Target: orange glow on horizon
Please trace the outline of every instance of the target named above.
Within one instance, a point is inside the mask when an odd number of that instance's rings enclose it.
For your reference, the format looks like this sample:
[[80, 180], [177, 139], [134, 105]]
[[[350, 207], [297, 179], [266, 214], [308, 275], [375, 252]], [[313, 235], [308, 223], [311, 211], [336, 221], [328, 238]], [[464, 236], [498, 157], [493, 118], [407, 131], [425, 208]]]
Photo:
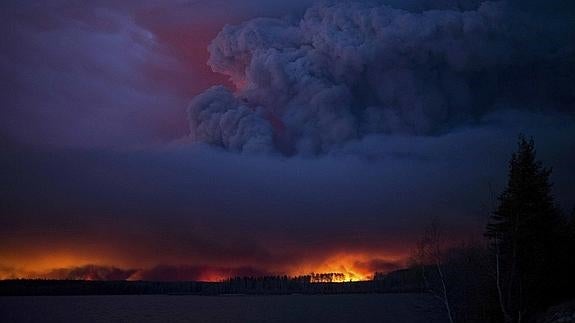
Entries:
[[[0, 280], [11, 279], [34, 279], [38, 278], [45, 279], [59, 279], [59, 276], [71, 269], [85, 266], [124, 267], [126, 264], [122, 262], [119, 263], [109, 258], [98, 256], [90, 252], [78, 252], [74, 253], [68, 252], [50, 252], [45, 255], [40, 256], [36, 254], [31, 255], [26, 252], [21, 254], [12, 252], [10, 256], [4, 255], [0, 255], [1, 262], [0, 263]], [[90, 276], [87, 276], [83, 279], [92, 280]]]
[[[330, 277], [328, 281], [339, 282], [372, 280], [375, 271], [389, 271], [393, 269], [378, 269], [369, 264], [374, 261], [382, 261], [401, 266], [405, 255], [340, 252], [327, 257], [311, 257], [314, 259], [304, 259], [295, 264], [282, 267], [268, 268], [264, 265], [260, 266], [254, 265], [252, 267], [280, 275], [299, 276], [325, 274], [336, 274]], [[25, 259], [12, 259], [12, 264], [0, 263], [0, 279], [32, 279], [36, 278], [53, 279], [65, 279], [70, 272], [75, 269], [89, 266], [109, 268], [119, 268], [125, 270], [131, 269], [132, 273], [126, 276], [125, 280], [147, 280], [145, 275], [146, 271], [155, 266], [143, 267], [120, 264], [112, 260], [65, 254], [47, 256], [33, 260]], [[227, 265], [199, 266], [203, 269], [196, 275], [194, 280], [211, 282], [215, 282], [242, 275], [233, 269], [241, 266], [234, 264]], [[73, 279], [96, 280], [98, 276], [88, 270], [81, 275], [75, 274]]]
[[360, 253], [339, 253], [328, 258], [324, 261], [318, 264], [316, 263], [304, 263], [289, 273], [293, 276], [306, 275], [312, 273], [320, 274], [325, 273], [334, 273], [343, 274], [343, 277], [335, 277], [334, 282], [363, 281], [373, 279], [373, 276], [376, 270], [365, 265], [366, 264], [375, 259], [383, 259], [388, 262], [402, 264], [404, 256], [372, 254]]

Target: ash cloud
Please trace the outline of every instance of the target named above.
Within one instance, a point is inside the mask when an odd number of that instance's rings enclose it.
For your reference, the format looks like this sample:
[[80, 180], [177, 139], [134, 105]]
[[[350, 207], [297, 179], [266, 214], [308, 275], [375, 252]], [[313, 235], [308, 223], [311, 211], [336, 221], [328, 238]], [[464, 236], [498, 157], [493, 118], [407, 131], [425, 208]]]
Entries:
[[46, 279], [84, 280], [125, 280], [135, 274], [137, 270], [129, 269], [122, 269], [111, 266], [90, 265], [81, 266], [68, 268], [60, 268], [47, 271], [49, 272], [38, 274], [31, 274], [31, 278], [40, 277]]
[[495, 111], [512, 108], [521, 111], [559, 111], [572, 117], [572, 107], [575, 100], [574, 43], [570, 37], [574, 26], [572, 15], [559, 12], [557, 8], [566, 3], [558, 0], [544, 6], [512, 1], [469, 1], [458, 5], [452, 0], [431, 7], [429, 2], [406, 2], [401, 10], [385, 4], [369, 2], [326, 2], [309, 8], [300, 20], [261, 18], [225, 27], [211, 44], [209, 64], [214, 71], [227, 75], [234, 84], [236, 90], [214, 87], [197, 96], [188, 109], [191, 137], [197, 141], [235, 151], [312, 155], [330, 153], [353, 141], [379, 134], [430, 136], [448, 133], [458, 127], [478, 124], [484, 116]]
[[249, 267], [194, 266], [190, 265], [160, 265], [149, 268], [142, 269], [128, 268], [120, 268], [112, 266], [88, 264], [88, 265], [59, 268], [52, 269], [42, 272], [26, 271], [8, 267], [0, 267], [0, 279], [42, 279], [75, 280], [118, 281], [130, 280], [151, 281], [217, 281], [232, 277], [257, 276], [268, 276], [274, 273], [260, 269]]
[[[311, 259], [321, 262], [339, 254], [373, 254], [374, 259], [356, 263], [367, 270], [391, 270], [387, 252], [405, 256], [431, 216], [440, 215], [452, 237], [467, 237], [482, 230], [492, 193], [504, 187], [506, 164], [519, 131], [535, 137], [540, 159], [553, 169], [554, 192], [566, 210], [572, 208], [575, 153], [573, 106], [573, 10], [561, 5], [567, 2], [394, 0], [365, 3], [326, 3], [308, 10], [302, 19], [261, 18], [225, 28], [211, 46], [210, 67], [232, 80], [235, 90], [217, 86], [195, 97], [188, 111], [193, 148], [186, 141], [132, 150], [134, 143], [148, 144], [160, 138], [183, 136], [171, 120], [184, 117], [183, 107], [193, 94], [177, 88], [194, 63], [178, 64], [205, 47], [197, 35], [208, 36], [187, 13], [200, 13], [204, 20], [238, 21], [258, 13], [243, 4], [263, 5], [263, 0], [234, 2], [243, 18], [219, 17], [218, 5], [202, 12], [192, 5], [172, 7], [172, 2], [148, 1], [154, 8], [136, 15], [135, 3], [125, 2], [121, 10], [102, 0], [96, 13], [89, 6], [87, 17], [65, 10], [17, 11], [29, 19], [3, 20], [13, 41], [0, 44], [4, 108], [0, 112], [0, 271], [12, 278], [14, 267], [31, 260], [77, 259], [77, 263], [113, 264], [122, 268], [149, 268], [148, 277], [196, 276], [204, 268], [255, 268], [263, 272], [284, 272]], [[154, 76], [178, 81], [159, 84], [144, 71], [153, 62], [168, 70]], [[73, 58], [58, 45], [61, 39], [79, 40]], [[284, 11], [267, 0], [261, 16]], [[105, 59], [99, 54], [109, 48], [112, 59]], [[90, 74], [69, 66], [89, 67]], [[134, 45], [133, 50], [121, 51], [122, 45]], [[144, 62], [129, 57], [142, 55]]]
[[1, 134], [19, 145], [69, 147], [125, 147], [174, 138], [185, 134], [185, 125], [179, 119], [186, 101], [182, 95], [182, 86], [176, 86], [160, 77], [167, 74], [182, 83], [193, 83], [193, 79], [181, 72], [181, 64], [177, 59], [166, 54], [165, 47], [152, 32], [138, 25], [129, 13], [108, 7], [76, 6], [70, 3], [20, 3], [8, 4], [0, 14], [3, 41], [0, 47], [0, 99], [3, 105], [0, 115]]
[[[107, 151], [18, 151], [1, 155], [0, 212], [0, 266], [15, 266], [25, 260], [76, 259], [81, 263], [105, 263], [127, 268], [152, 268], [159, 264], [230, 268], [251, 267], [273, 272], [291, 272], [290, 267], [316, 260], [320, 264], [339, 254], [366, 254], [385, 261], [391, 255], [406, 256], [432, 216], [440, 215], [450, 238], [458, 240], [481, 234], [489, 211], [491, 193], [501, 191], [505, 183], [506, 163], [515, 147], [516, 133], [525, 132], [536, 137], [539, 158], [554, 170], [552, 179], [557, 200], [567, 210], [572, 208], [573, 163], [575, 159], [575, 128], [572, 121], [559, 114], [526, 113], [515, 111], [501, 111], [484, 117], [481, 127], [460, 128], [441, 136], [376, 135], [367, 137], [318, 158], [279, 158], [273, 155], [239, 154], [198, 146], [191, 149], [186, 145], [150, 150], [113, 152]], [[364, 261], [358, 267], [380, 271], [387, 268], [386, 263]]]
[[138, 270], [127, 279], [134, 280], [157, 281], [217, 281], [233, 277], [240, 277], [249, 276], [253, 277], [262, 276], [268, 276], [273, 274], [269, 272], [261, 269], [249, 267], [227, 267], [193, 266], [183, 266], [163, 265], [148, 269]]
[[387, 260], [381, 259], [373, 259], [366, 262], [356, 262], [355, 267], [364, 269], [366, 271], [374, 273], [379, 272], [383, 272], [385, 273], [400, 269], [405, 266], [405, 264], [396, 262], [392, 262]]
[[237, 22], [260, 15], [276, 15], [280, 12], [299, 11], [308, 4], [309, 0], [298, 0], [285, 4], [256, 0], [181, 1], [177, 0], [117, 1], [102, 0], [88, 1], [29, 1], [7, 0], [0, 4], [0, 23], [2, 40], [0, 50], [0, 147], [26, 146], [31, 147], [71, 147], [83, 149], [102, 148], [122, 149], [169, 142], [186, 135], [189, 131], [184, 112], [189, 99], [211, 85], [225, 81], [225, 77], [212, 72], [205, 64], [208, 57], [206, 47], [225, 23]]

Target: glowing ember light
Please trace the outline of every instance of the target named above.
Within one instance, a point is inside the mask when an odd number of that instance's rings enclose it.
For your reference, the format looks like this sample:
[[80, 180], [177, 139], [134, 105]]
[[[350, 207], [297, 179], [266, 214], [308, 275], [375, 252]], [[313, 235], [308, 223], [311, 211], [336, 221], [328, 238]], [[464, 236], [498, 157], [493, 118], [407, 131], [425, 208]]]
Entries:
[[[375, 272], [388, 272], [402, 267], [403, 254], [385, 254], [369, 252], [341, 252], [326, 257], [310, 256], [303, 256], [301, 260], [293, 264], [274, 266], [262, 266], [247, 264], [230, 264], [222, 263], [215, 265], [200, 265], [190, 264], [159, 266], [153, 262], [145, 263], [139, 263], [120, 258], [90, 258], [85, 254], [56, 253], [40, 258], [19, 258], [9, 259], [11, 266], [0, 265], [0, 279], [29, 278], [64, 279], [97, 280], [193, 280], [211, 282], [216, 282], [239, 276], [264, 275], [287, 275], [292, 277], [303, 276], [309, 276], [310, 282], [347, 282], [372, 280]], [[242, 271], [242, 268], [254, 268], [254, 271]], [[177, 261], [167, 261], [166, 263], [180, 263]]]
[[[306, 275], [311, 275], [311, 282], [338, 282], [361, 281], [371, 280], [376, 271], [385, 272], [392, 270], [402, 262], [403, 256], [378, 255], [358, 253], [343, 253], [332, 256], [320, 263], [314, 263], [304, 264], [291, 271], [291, 275], [295, 276]], [[382, 268], [375, 265], [376, 262], [388, 264], [389, 268]]]

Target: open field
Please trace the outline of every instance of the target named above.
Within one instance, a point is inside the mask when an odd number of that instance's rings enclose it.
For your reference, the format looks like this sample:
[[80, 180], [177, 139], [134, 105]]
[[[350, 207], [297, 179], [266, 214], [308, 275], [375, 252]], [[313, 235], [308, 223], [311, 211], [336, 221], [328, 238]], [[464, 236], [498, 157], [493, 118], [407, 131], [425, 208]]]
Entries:
[[180, 296], [158, 295], [86, 296], [0, 296], [0, 321], [5, 322], [407, 322], [445, 322], [445, 316], [441, 308], [431, 296], [423, 294], [356, 294], [352, 295], [288, 295], [266, 296], [204, 296], [184, 295]]

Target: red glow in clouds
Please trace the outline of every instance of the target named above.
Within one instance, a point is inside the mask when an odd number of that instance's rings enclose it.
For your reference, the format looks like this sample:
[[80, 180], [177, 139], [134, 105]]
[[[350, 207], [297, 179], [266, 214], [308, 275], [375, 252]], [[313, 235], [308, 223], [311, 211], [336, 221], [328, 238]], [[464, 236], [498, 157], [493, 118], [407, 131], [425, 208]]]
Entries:
[[153, 266], [143, 269], [129, 269], [125, 267], [117, 267], [106, 261], [79, 257], [59, 256], [49, 257], [35, 261], [15, 261], [16, 267], [0, 267], [0, 279], [32, 279], [36, 278], [51, 279], [96, 280], [136, 280], [159, 281], [201, 281], [214, 282], [234, 277], [245, 276], [283, 275], [296, 276], [316, 274], [336, 273], [334, 281], [353, 281], [370, 280], [375, 272], [388, 272], [400, 268], [403, 264], [403, 256], [387, 256], [362, 253], [338, 253], [321, 261], [313, 260], [304, 260], [294, 265], [288, 264], [279, 268], [272, 268], [244, 266], [206, 266], [184, 265], [169, 265]]

